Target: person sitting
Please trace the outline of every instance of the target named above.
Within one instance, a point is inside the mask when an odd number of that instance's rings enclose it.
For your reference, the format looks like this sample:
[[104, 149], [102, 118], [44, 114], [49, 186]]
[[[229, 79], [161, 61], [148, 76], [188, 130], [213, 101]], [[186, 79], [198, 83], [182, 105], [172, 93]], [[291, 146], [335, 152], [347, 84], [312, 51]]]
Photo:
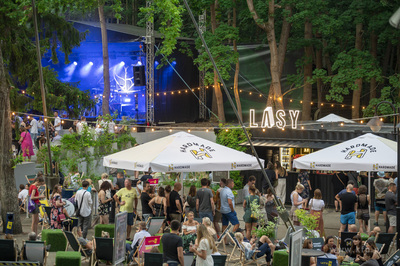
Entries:
[[18, 194], [19, 206], [24, 207], [26, 206], [24, 206], [25, 204], [25, 200], [29, 193], [29, 185], [20, 184], [19, 186], [20, 190]]
[[381, 231], [380, 227], [379, 226], [375, 226], [377, 227], [374, 227], [372, 231], [371, 230], [369, 236], [368, 240], [372, 240], [375, 241], [376, 237]]
[[337, 259], [337, 249], [335, 244], [334, 243], [334, 237], [332, 236], [328, 236], [325, 241], [324, 245], [322, 249], [322, 251], [326, 253], [324, 257], [333, 258]]
[[346, 250], [346, 256], [348, 256], [355, 259], [358, 255], [363, 255], [364, 248], [362, 244], [362, 240], [360, 235], [355, 235], [357, 236], [354, 236], [352, 241], [351, 248], [348, 250]]
[[208, 231], [212, 238], [216, 241], [218, 237], [217, 236], [216, 230], [212, 227], [212, 223], [209, 217], [204, 217], [202, 220], [202, 225], [203, 223], [206, 227]]
[[[313, 249], [313, 243], [311, 239], [306, 239], [303, 244], [303, 249]], [[316, 266], [316, 258], [314, 257], [310, 257], [310, 264], [308, 265], [312, 266]]]
[[[367, 240], [365, 244], [364, 254], [363, 255], [365, 256], [358, 255], [356, 259], [355, 258], [355, 262], [360, 264], [360, 263], [368, 261], [371, 257], [374, 261], [375, 259], [378, 263], [378, 265], [383, 265], [381, 256], [374, 241], [370, 240]], [[370, 256], [369, 253], [372, 253]]]
[[348, 232], [350, 232], [357, 233], [358, 231], [357, 226], [354, 224], [350, 224], [348, 227]]
[[127, 243], [126, 246], [126, 251], [129, 252], [128, 261], [128, 262], [132, 260], [134, 254], [138, 248], [141, 248], [139, 246], [143, 238], [151, 236], [149, 232], [147, 230], [146, 222], [143, 221], [139, 223], [139, 228], [137, 232], [135, 233], [134, 238], [131, 244]]
[[361, 265], [362, 266], [380, 266], [379, 262], [377, 260], [373, 259], [373, 254], [375, 254], [371, 251], [367, 251], [369, 252], [366, 252], [364, 256], [365, 260]]
[[36, 241], [37, 240], [37, 236], [35, 232], [30, 232], [28, 235], [28, 241]]
[[183, 231], [183, 237], [182, 235], [183, 241], [183, 245], [184, 251], [188, 252], [189, 250], [190, 243], [194, 243], [197, 237], [196, 235], [197, 231], [197, 227], [199, 224], [198, 222], [194, 220], [194, 214], [191, 210], [188, 214], [188, 219], [187, 221], [183, 223], [182, 227]]
[[258, 248], [256, 248], [256, 244], [254, 242], [253, 244], [246, 242], [243, 241], [244, 238], [242, 233], [235, 232], [235, 237], [241, 246], [244, 248], [245, 252], [246, 259], [249, 259], [253, 257], [254, 254], [255, 258], [259, 258], [265, 255], [266, 255], [266, 261], [268, 266], [271, 265], [272, 252], [270, 247], [265, 238], [267, 236], [263, 236], [260, 240], [258, 244]]
[[82, 236], [82, 232], [80, 228], [81, 227], [75, 227], [72, 229], [72, 233], [76, 236], [79, 243], [82, 247], [87, 255], [91, 255], [93, 251], [93, 240], [90, 241], [86, 239]]

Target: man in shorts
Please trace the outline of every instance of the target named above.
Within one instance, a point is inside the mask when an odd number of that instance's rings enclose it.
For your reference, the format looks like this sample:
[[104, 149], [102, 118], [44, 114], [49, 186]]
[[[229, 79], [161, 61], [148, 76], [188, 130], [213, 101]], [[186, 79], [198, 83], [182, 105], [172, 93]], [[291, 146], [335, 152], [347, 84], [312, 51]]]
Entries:
[[[137, 193], [135, 188], [132, 188], [132, 181], [129, 179], [125, 179], [124, 184], [125, 187], [120, 189], [114, 196], [115, 201], [120, 205], [120, 212], [124, 212], [125, 210], [128, 214], [127, 225], [127, 239], [131, 240], [130, 239], [131, 228], [133, 224], [134, 214], [134, 212], [136, 212], [138, 201]], [[135, 205], [133, 205], [133, 202], [135, 202]], [[118, 199], [121, 198], [121, 201]]]
[[385, 196], [385, 204], [387, 212], [387, 216], [389, 221], [389, 226], [388, 233], [393, 233], [395, 232], [396, 222], [396, 211], [397, 201], [396, 192], [397, 188], [396, 184], [393, 182], [389, 184], [389, 186], [388, 191]]
[[355, 216], [355, 206], [357, 202], [357, 197], [353, 193], [353, 185], [349, 184], [348, 184], [346, 188], [346, 192], [341, 195], [340, 198], [341, 203], [342, 201], [342, 207], [340, 219], [341, 224], [340, 231], [341, 232], [345, 231], [346, 226], [349, 225], [355, 224], [356, 217]]
[[239, 227], [239, 222], [237, 216], [237, 215], [234, 209], [235, 205], [234, 200], [234, 196], [232, 190], [234, 186], [234, 182], [232, 179], [228, 179], [226, 187], [223, 188], [220, 193], [221, 203], [221, 207], [220, 211], [222, 215], [222, 230], [224, 231], [230, 222], [233, 226], [233, 227], [232, 231], [235, 232]]
[[387, 211], [385, 207], [385, 204], [381, 203], [385, 200], [385, 196], [388, 190], [389, 182], [385, 177], [385, 172], [381, 171], [380, 170], [377, 174], [378, 178], [374, 180], [373, 186], [375, 189], [375, 198], [374, 202], [375, 214], [375, 221], [374, 225], [376, 226], [380, 225], [378, 223], [380, 212], [382, 212], [385, 223], [383, 224], [386, 224], [387, 215]]
[[220, 187], [215, 194], [214, 199], [215, 205], [216, 203], [215, 211], [214, 220], [213, 218], [214, 227], [218, 235], [220, 235], [221, 232], [219, 224], [220, 223], [222, 219], [222, 215], [220, 211], [221, 207], [221, 202], [220, 193], [222, 189], [226, 186], [226, 180], [225, 178], [221, 178], [220, 183]]

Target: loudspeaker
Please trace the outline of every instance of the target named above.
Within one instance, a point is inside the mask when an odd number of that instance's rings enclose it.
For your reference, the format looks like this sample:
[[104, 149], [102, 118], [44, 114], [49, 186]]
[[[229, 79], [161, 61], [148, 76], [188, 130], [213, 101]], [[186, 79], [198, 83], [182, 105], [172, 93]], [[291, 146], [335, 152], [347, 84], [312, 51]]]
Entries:
[[143, 66], [134, 66], [133, 69], [134, 82], [134, 86], [144, 86], [146, 85], [145, 72], [145, 67]]

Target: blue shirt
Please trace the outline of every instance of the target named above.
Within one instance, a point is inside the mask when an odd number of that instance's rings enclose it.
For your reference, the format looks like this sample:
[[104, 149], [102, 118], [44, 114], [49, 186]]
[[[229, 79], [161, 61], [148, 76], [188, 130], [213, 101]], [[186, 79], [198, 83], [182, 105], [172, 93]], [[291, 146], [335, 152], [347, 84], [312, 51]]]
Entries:
[[[342, 194], [346, 193], [346, 189], [342, 189], [338, 194], [339, 198]], [[353, 189], [352, 192], [355, 196], [356, 194], [354, 190]]]
[[225, 187], [220, 191], [221, 205], [220, 212], [224, 214], [226, 214], [232, 212], [228, 202], [228, 198], [232, 200], [232, 205], [235, 206], [234, 200], [234, 196], [231, 189], [229, 187]]

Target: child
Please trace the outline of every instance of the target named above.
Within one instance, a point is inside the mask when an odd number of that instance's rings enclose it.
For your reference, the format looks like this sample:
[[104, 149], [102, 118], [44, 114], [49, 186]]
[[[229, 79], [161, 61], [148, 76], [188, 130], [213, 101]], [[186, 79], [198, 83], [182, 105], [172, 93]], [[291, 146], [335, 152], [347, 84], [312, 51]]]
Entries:
[[[261, 257], [266, 254], [266, 261], [268, 266], [272, 265], [270, 264], [272, 256], [271, 248], [267, 242], [263, 243], [260, 240], [261, 244], [256, 250], [256, 245], [255, 243], [251, 244], [243, 241], [244, 237], [243, 237], [242, 233], [235, 233], [235, 237], [241, 246], [244, 248], [246, 259], [250, 259], [254, 254], [255, 258], [257, 258]], [[254, 252], [257, 251], [256, 253]]]

